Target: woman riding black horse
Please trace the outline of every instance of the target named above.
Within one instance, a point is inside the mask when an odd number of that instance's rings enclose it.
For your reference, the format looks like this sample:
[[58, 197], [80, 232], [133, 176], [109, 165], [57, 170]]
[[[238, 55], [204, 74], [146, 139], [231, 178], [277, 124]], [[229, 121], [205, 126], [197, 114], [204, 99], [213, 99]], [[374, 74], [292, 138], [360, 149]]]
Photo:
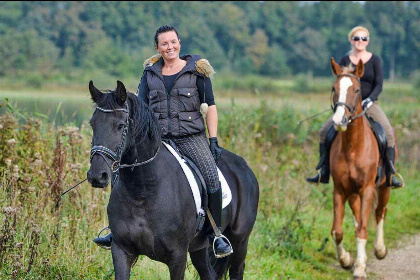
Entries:
[[[161, 128], [162, 138], [172, 140], [181, 152], [192, 160], [198, 167], [204, 178], [208, 192], [209, 208], [218, 229], [222, 228], [222, 192], [217, 170], [216, 162], [222, 153], [218, 145], [217, 134], [218, 117], [210, 79], [214, 72], [208, 61], [195, 55], [185, 55], [180, 58], [181, 41], [175, 28], [168, 26], [162, 26], [155, 33], [155, 47], [158, 54], [146, 60], [143, 66], [145, 67], [138, 91], [138, 98], [149, 105]], [[210, 244], [214, 244], [216, 257], [224, 257], [232, 253], [232, 246], [222, 238], [218, 238], [212, 230], [209, 235]], [[104, 237], [98, 237], [93, 240], [102, 247], [111, 247], [112, 233]], [[206, 114], [206, 121], [208, 130], [210, 146], [207, 141], [202, 113]]]

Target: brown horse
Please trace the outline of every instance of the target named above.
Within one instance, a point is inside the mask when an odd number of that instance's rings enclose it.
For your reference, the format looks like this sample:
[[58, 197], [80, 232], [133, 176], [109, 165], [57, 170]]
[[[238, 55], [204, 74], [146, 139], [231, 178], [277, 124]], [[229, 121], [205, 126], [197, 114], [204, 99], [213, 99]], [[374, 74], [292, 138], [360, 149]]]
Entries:
[[333, 98], [334, 110], [333, 121], [335, 129], [339, 131], [331, 147], [330, 156], [331, 173], [334, 183], [333, 199], [334, 203], [334, 221], [331, 233], [336, 245], [337, 258], [343, 268], [349, 269], [353, 267], [354, 261], [350, 253], [345, 250], [342, 244], [343, 236], [342, 224], [344, 215], [345, 203], [348, 200], [354, 215], [354, 221], [356, 229], [357, 256], [353, 272], [354, 279], [366, 279], [365, 271], [367, 258], [365, 247], [368, 237], [367, 226], [371, 210], [377, 197], [376, 217], [377, 229], [375, 243], [375, 256], [379, 259], [385, 258], [387, 252], [383, 237], [383, 228], [385, 216], [390, 195], [390, 188], [386, 186], [385, 177], [379, 179], [379, 188], [376, 187], [377, 167], [381, 164], [381, 159], [377, 141], [364, 114], [361, 104], [361, 92], [360, 79], [364, 71], [364, 65], [362, 61], [358, 63], [355, 70], [351, 68], [342, 68], [331, 58], [332, 71], [337, 78], [333, 86]]

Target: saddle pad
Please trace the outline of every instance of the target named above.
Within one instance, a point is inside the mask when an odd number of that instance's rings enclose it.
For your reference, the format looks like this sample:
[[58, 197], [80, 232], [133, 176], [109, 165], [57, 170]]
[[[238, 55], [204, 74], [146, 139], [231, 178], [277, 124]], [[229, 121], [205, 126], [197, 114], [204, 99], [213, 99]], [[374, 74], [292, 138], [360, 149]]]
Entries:
[[[175, 150], [169, 145], [164, 142], [162, 142], [165, 146], [174, 156], [177, 159], [187, 178], [193, 194], [197, 211], [197, 214], [204, 214], [204, 210], [202, 208], [202, 203], [199, 189], [196, 181], [192, 172], [185, 162]], [[225, 178], [219, 169], [217, 167], [219, 179], [221, 183], [222, 193], [222, 208], [225, 208], [231, 202], [232, 198], [232, 194], [230, 189]]]

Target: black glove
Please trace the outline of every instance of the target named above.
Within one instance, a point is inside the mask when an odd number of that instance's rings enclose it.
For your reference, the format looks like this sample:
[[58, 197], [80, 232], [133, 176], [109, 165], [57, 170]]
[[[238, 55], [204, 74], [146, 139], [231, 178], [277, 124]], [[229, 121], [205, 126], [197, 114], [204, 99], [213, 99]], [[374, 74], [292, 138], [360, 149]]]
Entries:
[[221, 150], [218, 144], [218, 142], [217, 137], [211, 137], [210, 139], [209, 137], [210, 145], [210, 150], [216, 162], [220, 157], [221, 155]]
[[362, 103], [362, 107], [364, 111], [368, 109], [371, 105], [372, 107], [373, 101], [369, 98], [367, 98], [363, 100]]

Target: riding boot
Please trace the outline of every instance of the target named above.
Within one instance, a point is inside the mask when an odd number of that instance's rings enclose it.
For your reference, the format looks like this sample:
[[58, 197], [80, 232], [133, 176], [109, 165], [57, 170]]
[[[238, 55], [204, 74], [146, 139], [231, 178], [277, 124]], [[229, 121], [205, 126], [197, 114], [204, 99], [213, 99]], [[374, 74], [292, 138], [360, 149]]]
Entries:
[[329, 183], [329, 174], [330, 176], [329, 169], [329, 154], [327, 151], [326, 146], [324, 143], [320, 143], [319, 150], [320, 156], [320, 160], [316, 168], [316, 170], [320, 170], [315, 176], [307, 178], [305, 179], [309, 182], [318, 184], [319, 182], [327, 184]]
[[394, 162], [395, 164], [395, 148], [393, 147], [388, 147], [386, 151], [386, 154], [387, 158], [385, 161], [385, 168], [387, 184], [391, 187], [396, 188], [403, 187], [405, 183], [401, 183], [397, 178], [397, 176], [392, 176], [397, 173], [395, 167]]
[[[208, 203], [209, 209], [220, 235], [222, 232], [222, 190], [220, 186], [220, 181], [218, 190], [212, 193], [210, 191], [208, 194]], [[213, 231], [208, 235], [210, 244], [214, 246], [213, 247], [216, 258], [221, 258], [231, 254], [233, 251], [231, 246], [229, 242], [225, 236], [221, 236], [217, 237], [217, 234]]]
[[94, 239], [93, 241], [99, 246], [105, 249], [111, 249], [112, 237], [112, 233], [110, 233], [104, 237], [99, 237], [99, 236], [95, 238]]

